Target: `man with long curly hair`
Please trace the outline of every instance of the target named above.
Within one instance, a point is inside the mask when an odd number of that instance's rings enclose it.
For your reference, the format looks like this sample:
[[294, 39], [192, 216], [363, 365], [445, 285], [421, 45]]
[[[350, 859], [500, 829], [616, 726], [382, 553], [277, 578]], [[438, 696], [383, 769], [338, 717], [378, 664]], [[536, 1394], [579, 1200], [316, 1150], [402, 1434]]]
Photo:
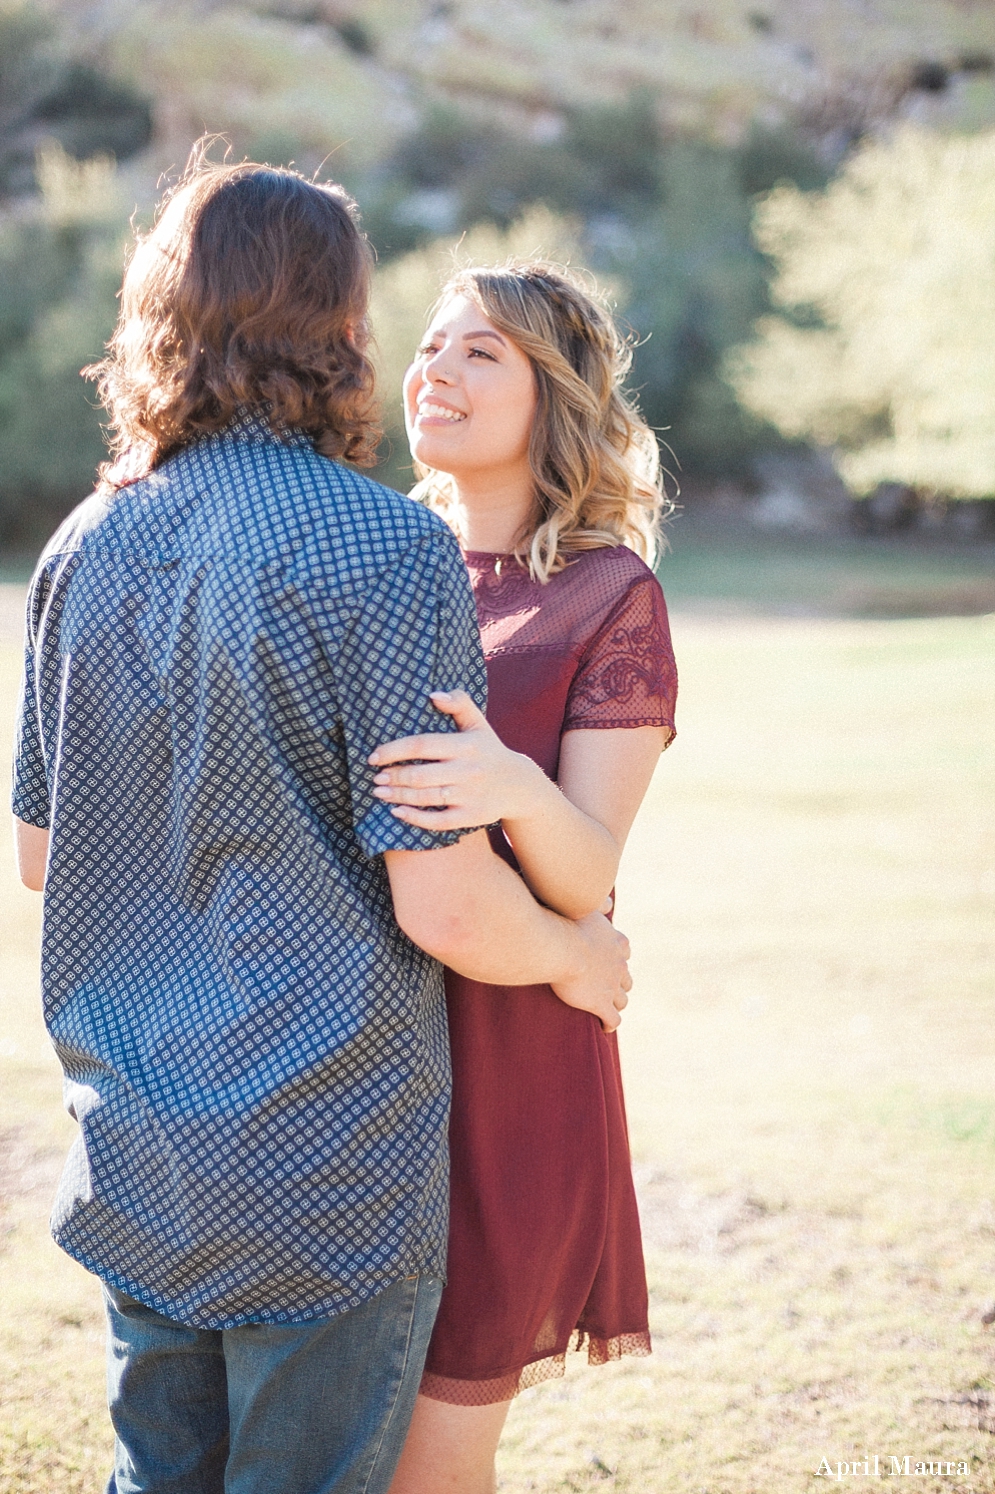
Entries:
[[113, 437], [114, 461], [46, 548], [32, 580], [13, 798], [22, 879], [45, 894], [43, 997], [47, 1025], [65, 1073], [67, 1105], [80, 1126], [52, 1214], [55, 1240], [102, 1280], [109, 1322], [109, 1394], [117, 1444], [111, 1494], [372, 1494], [387, 1489], [406, 1429], [444, 1276], [447, 1220], [448, 1055], [440, 961], [484, 983], [554, 982], [564, 998], [615, 1017], [626, 945], [597, 914], [577, 926], [539, 906], [481, 832], [444, 832], [407, 825], [374, 795], [369, 755], [380, 742], [447, 727], [429, 692], [463, 687], [482, 705], [486, 682], [470, 587], [455, 538], [434, 514], [361, 475], [378, 439], [365, 323], [371, 256], [343, 190], [262, 166], [209, 164], [199, 155], [136, 250], [125, 278], [120, 323], [98, 375]]

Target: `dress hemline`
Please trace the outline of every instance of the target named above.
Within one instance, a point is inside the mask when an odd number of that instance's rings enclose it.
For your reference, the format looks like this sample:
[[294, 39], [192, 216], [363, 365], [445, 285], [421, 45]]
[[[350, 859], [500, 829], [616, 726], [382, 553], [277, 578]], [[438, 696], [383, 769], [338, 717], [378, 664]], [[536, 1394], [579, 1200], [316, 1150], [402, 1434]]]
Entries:
[[523, 1391], [547, 1380], [564, 1377], [567, 1352], [579, 1352], [586, 1348], [589, 1365], [596, 1366], [620, 1359], [625, 1356], [646, 1357], [653, 1353], [649, 1331], [622, 1334], [607, 1338], [575, 1330], [566, 1349], [530, 1362], [519, 1368], [495, 1377], [482, 1379], [460, 1379], [425, 1371], [419, 1389], [419, 1394], [433, 1400], [459, 1405], [483, 1405], [509, 1401]]

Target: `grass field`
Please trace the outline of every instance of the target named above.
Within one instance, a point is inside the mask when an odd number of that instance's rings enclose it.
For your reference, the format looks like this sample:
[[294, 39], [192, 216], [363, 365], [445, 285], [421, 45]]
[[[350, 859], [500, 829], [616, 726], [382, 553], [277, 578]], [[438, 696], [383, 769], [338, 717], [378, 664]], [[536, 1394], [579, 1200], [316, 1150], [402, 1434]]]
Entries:
[[[566, 1379], [531, 1390], [514, 1405], [500, 1461], [504, 1494], [602, 1489], [648, 1494], [786, 1494], [825, 1487], [819, 1464], [910, 1457], [908, 1487], [920, 1491], [995, 1490], [995, 1331], [981, 1320], [995, 1299], [995, 1053], [991, 1039], [993, 762], [995, 617], [862, 620], [700, 615], [678, 609], [674, 628], [683, 677], [679, 740], [664, 759], [630, 844], [619, 890], [619, 923], [634, 940], [636, 991], [621, 1031], [651, 1276], [655, 1356], [594, 1370], [572, 1364]], [[45, 1215], [71, 1125], [59, 1108], [59, 1077], [36, 1012], [37, 900], [15, 886], [5, 850], [0, 857], [6, 929], [0, 978], [6, 1011], [2, 1049], [8, 1197], [0, 1374], [4, 1396], [2, 1494], [97, 1494], [106, 1481], [108, 1438], [103, 1406], [101, 1325], [96, 1285], [47, 1240]], [[3, 722], [9, 721], [17, 665], [12, 644], [3, 656]], [[968, 1474], [915, 1475], [915, 1462], [967, 1463]]]

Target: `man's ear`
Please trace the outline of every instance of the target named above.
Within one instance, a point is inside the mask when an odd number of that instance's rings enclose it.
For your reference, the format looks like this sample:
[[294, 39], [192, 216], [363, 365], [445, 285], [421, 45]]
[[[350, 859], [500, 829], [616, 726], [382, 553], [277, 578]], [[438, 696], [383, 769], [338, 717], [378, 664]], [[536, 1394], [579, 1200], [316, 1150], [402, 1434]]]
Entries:
[[344, 329], [345, 336], [350, 345], [365, 350], [370, 343], [371, 335], [368, 316], [364, 316], [356, 322], [348, 323]]

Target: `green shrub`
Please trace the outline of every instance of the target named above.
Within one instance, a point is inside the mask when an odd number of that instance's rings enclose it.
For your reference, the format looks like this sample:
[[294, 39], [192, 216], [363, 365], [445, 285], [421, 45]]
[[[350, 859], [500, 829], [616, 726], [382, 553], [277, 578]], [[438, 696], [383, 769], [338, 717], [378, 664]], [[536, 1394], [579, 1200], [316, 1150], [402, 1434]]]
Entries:
[[59, 60], [54, 46], [52, 23], [31, 8], [0, 9], [0, 194], [30, 190], [34, 184], [34, 151], [27, 137], [26, 127], [36, 107], [56, 85], [59, 77]]
[[370, 74], [363, 59], [333, 34], [317, 44], [312, 28], [272, 15], [252, 14], [245, 8], [161, 6], [135, 0], [120, 10], [121, 21], [109, 38], [108, 55], [115, 74], [128, 79], [137, 90], [163, 99], [170, 138], [185, 148], [206, 129], [230, 135], [239, 157], [254, 143], [269, 138], [298, 142], [294, 155], [309, 171], [331, 156], [333, 172], [356, 174], [373, 168], [388, 158], [405, 129], [409, 111]]
[[592, 217], [614, 213], [629, 214], [656, 200], [660, 194], [663, 141], [650, 97], [639, 91], [625, 103], [567, 110], [551, 138], [531, 138], [500, 123], [443, 103], [429, 106], [418, 129], [402, 141], [385, 169], [356, 182], [370, 236], [385, 259], [406, 252], [433, 237], [487, 220], [507, 229], [529, 207], [540, 202], [555, 211]]
[[150, 100], [128, 84], [112, 78], [91, 65], [66, 56], [51, 19], [27, 4], [14, 9], [0, 9], [0, 197], [36, 190], [35, 157], [40, 139], [53, 139], [78, 160], [98, 154], [111, 154], [124, 161], [149, 145], [152, 137], [153, 124]]
[[93, 392], [80, 377], [80, 369], [100, 355], [114, 324], [128, 229], [128, 204], [122, 196], [112, 161], [105, 157], [78, 164], [55, 145], [41, 153], [37, 169], [42, 193], [0, 221], [0, 543], [17, 546], [35, 546], [91, 487], [104, 447]]
[[609, 271], [626, 288], [625, 315], [639, 339], [632, 378], [650, 422], [667, 430], [667, 440], [685, 470], [726, 471], [743, 466], [763, 435], [756, 422], [746, 418], [720, 376], [724, 350], [747, 335], [755, 319], [767, 304], [765, 266], [750, 241], [750, 201], [742, 189], [737, 152], [689, 142], [675, 142], [663, 153], [660, 170], [660, 201], [641, 213], [590, 225], [591, 253], [596, 267]]
[[866, 494], [882, 482], [895, 482], [951, 498], [980, 498], [995, 495], [995, 131], [966, 138], [907, 128], [888, 140], [875, 141], [856, 153], [826, 191], [808, 196], [787, 185], [776, 189], [756, 209], [756, 240], [777, 266], [772, 295], [780, 311], [759, 321], [756, 340], [738, 348], [726, 359], [728, 377], [745, 408], [773, 423], [784, 435], [832, 447], [839, 472], [855, 491]]

